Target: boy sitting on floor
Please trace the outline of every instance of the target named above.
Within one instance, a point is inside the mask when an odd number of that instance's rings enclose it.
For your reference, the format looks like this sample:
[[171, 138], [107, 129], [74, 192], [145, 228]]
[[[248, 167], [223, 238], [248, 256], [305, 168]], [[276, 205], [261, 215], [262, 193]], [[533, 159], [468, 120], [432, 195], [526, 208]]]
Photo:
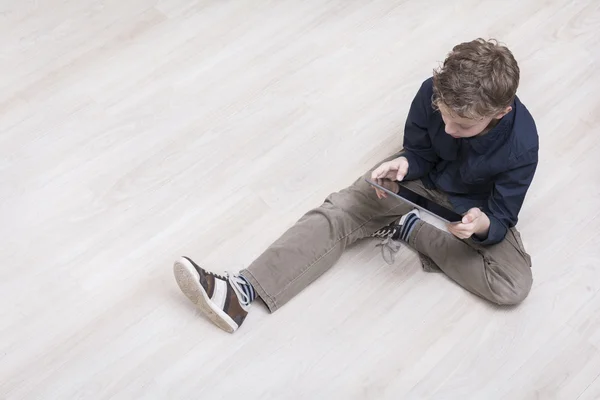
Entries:
[[[496, 42], [477, 39], [454, 47], [439, 70], [423, 83], [412, 103], [405, 126], [403, 150], [387, 159], [358, 179], [349, 187], [329, 196], [322, 205], [305, 214], [246, 269], [235, 275], [220, 276], [207, 271], [185, 256], [174, 263], [175, 279], [183, 293], [218, 326], [233, 333], [244, 321], [251, 303], [258, 295], [273, 313], [334, 265], [348, 245], [360, 239], [371, 237], [384, 238], [388, 244], [406, 243], [418, 251], [428, 270], [440, 270], [465, 289], [496, 304], [509, 305], [520, 303], [528, 294], [532, 284], [531, 261], [515, 228], [520, 210], [536, 169], [538, 158], [538, 136], [533, 118], [516, 95], [519, 79], [519, 68], [511, 52]], [[421, 220], [418, 211], [366, 183], [366, 178], [399, 180], [412, 190], [463, 215], [462, 222], [448, 226], [448, 233]]]

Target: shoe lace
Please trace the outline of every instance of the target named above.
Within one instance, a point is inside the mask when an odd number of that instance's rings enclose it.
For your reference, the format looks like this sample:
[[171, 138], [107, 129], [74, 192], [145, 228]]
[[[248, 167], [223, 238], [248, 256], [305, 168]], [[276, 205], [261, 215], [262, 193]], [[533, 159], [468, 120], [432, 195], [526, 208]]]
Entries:
[[251, 304], [250, 303], [250, 298], [242, 288], [242, 285], [246, 285], [245, 281], [238, 276], [227, 273], [227, 278], [230, 284], [235, 288], [236, 292], [240, 298], [240, 301], [245, 305]]
[[234, 289], [240, 300], [244, 305], [248, 305], [251, 302], [249, 297], [246, 293], [241, 287], [247, 283], [238, 276], [225, 271], [225, 275], [221, 275], [210, 271], [205, 271], [206, 274], [211, 275], [216, 278], [229, 282]]
[[396, 230], [396, 227], [392, 225], [389, 225], [382, 228], [381, 228], [371, 235], [372, 237], [377, 238], [385, 238], [390, 236], [394, 234]]
[[402, 246], [401, 241], [392, 239], [391, 236], [382, 240], [381, 243], [377, 244], [376, 247], [381, 247], [382, 257], [387, 264], [391, 265], [395, 262], [395, 258]]

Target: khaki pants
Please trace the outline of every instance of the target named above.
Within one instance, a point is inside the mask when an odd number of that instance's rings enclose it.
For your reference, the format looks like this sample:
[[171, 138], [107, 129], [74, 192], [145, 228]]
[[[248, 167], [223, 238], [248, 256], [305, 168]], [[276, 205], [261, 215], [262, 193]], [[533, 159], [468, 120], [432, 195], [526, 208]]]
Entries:
[[[323, 204], [307, 213], [277, 240], [246, 269], [240, 272], [254, 287], [272, 313], [304, 289], [335, 264], [347, 246], [360, 239], [365, 238], [410, 211], [412, 207], [395, 198], [378, 199], [374, 190], [363, 178], [370, 176], [371, 170], [349, 187], [327, 197]], [[420, 220], [411, 233], [409, 244], [420, 253], [428, 265], [433, 264], [459, 285], [472, 293], [499, 305], [510, 305], [520, 303], [529, 293], [532, 283], [531, 260], [524, 248], [518, 232], [515, 228], [510, 229], [502, 242], [489, 246], [481, 246], [470, 240], [461, 240]], [[420, 180], [405, 182], [412, 190], [452, 209], [446, 195], [439, 191], [425, 188]]]

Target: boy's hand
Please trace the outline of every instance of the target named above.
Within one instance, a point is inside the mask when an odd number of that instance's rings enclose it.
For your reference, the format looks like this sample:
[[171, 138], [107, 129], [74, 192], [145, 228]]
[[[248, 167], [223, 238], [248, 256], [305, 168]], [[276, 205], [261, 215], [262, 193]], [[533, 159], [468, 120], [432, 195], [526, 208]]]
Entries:
[[478, 208], [471, 208], [463, 217], [461, 222], [448, 224], [448, 230], [457, 237], [461, 239], [467, 239], [474, 235], [485, 237], [488, 233], [490, 221], [487, 215]]
[[[383, 163], [372, 172], [371, 179], [381, 185], [397, 193], [398, 189], [397, 184], [394, 183], [395, 189], [391, 187], [386, 187], [393, 182], [384, 182], [383, 180], [385, 179], [393, 181], [402, 181], [407, 173], [408, 171], [408, 160], [402, 156], [398, 158], [384, 163]], [[375, 188], [378, 199], [387, 198], [387, 194], [383, 191], [377, 188]]]

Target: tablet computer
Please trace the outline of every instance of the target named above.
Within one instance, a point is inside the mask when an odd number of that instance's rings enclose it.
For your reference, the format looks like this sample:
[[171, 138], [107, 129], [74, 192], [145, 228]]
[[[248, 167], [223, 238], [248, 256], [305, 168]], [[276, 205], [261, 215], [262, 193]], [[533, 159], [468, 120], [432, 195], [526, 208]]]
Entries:
[[[462, 216], [454, 211], [438, 204], [431, 200], [418, 194], [405, 186], [400, 182], [396, 182], [399, 187], [399, 192], [395, 193], [387, 188], [369, 179], [365, 180], [373, 186], [378, 188], [384, 191], [388, 194], [412, 205], [417, 208], [430, 213], [449, 223], [458, 222], [462, 221]], [[383, 185], [385, 181], [392, 182], [391, 180], [383, 180]]]

